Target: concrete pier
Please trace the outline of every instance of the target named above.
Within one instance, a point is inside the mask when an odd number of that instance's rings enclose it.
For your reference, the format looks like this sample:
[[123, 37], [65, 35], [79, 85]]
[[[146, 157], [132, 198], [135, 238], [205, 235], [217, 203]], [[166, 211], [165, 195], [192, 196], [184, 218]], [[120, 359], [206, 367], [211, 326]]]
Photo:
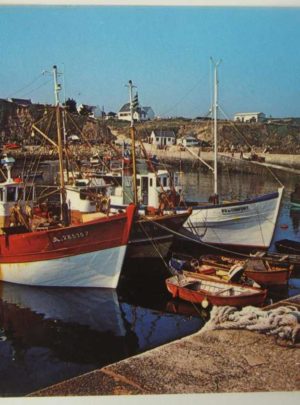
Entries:
[[[55, 396], [120, 395], [143, 394], [185, 394], [208, 393], [242, 393], [284, 391], [300, 391], [300, 344], [283, 343], [270, 336], [244, 330], [215, 330], [213, 331], [201, 331], [197, 333], [103, 368], [52, 386], [29, 395], [34, 397]], [[300, 309], [300, 295], [273, 305], [292, 305]]]

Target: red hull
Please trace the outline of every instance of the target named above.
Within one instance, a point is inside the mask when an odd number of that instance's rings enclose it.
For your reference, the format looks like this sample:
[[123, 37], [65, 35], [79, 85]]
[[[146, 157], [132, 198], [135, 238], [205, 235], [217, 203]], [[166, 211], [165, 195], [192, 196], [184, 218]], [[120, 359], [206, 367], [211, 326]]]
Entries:
[[9, 235], [0, 235], [0, 263], [22, 263], [58, 259], [71, 256], [127, 245], [135, 210], [135, 205], [130, 205], [125, 213], [92, 221], [79, 225], [73, 225], [63, 228], [58, 228], [50, 230], [40, 231]]
[[[245, 294], [237, 296], [222, 296], [203, 290], [194, 291], [184, 286], [182, 287], [173, 282], [172, 281], [173, 277], [166, 280], [166, 284], [168, 291], [172, 294], [173, 298], [177, 297], [183, 300], [196, 304], [201, 304], [205, 298], [211, 305], [220, 306], [227, 306], [242, 307], [250, 305], [257, 306], [262, 306], [266, 298], [267, 291], [254, 288], [247, 288], [253, 291], [249, 293], [245, 292]], [[224, 288], [228, 287], [228, 283], [223, 283], [219, 283], [224, 285]]]
[[285, 285], [287, 284], [290, 277], [291, 271], [290, 269], [281, 269], [283, 270], [263, 271], [250, 271], [246, 270], [245, 272], [246, 276], [250, 278], [259, 284], [263, 286], [281, 285]]

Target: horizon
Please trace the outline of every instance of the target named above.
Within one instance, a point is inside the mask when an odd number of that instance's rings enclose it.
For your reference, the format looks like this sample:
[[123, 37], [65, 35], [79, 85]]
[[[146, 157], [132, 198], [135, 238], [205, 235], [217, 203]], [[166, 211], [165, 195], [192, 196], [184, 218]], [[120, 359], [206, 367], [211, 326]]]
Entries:
[[2, 39], [1, 45], [3, 58], [0, 69], [1, 98], [29, 98], [34, 103], [54, 103], [52, 75], [42, 75], [42, 71], [51, 71], [53, 65], [57, 65], [60, 72], [65, 71], [64, 78], [60, 78], [63, 88], [61, 99], [73, 98], [79, 104], [96, 105], [107, 112], [112, 111], [117, 113], [128, 100], [128, 91], [125, 86], [130, 79], [137, 87], [141, 106], [151, 106], [157, 116], [164, 118], [206, 116], [212, 103], [212, 74], [209, 57], [222, 60], [219, 70], [219, 99], [221, 108], [226, 114], [219, 118], [232, 118], [234, 114], [240, 112], [261, 111], [268, 117], [300, 117], [300, 99], [299, 78], [300, 54], [296, 44], [300, 33], [300, 8], [267, 8], [156, 6], [56, 6], [1, 6], [0, 18]]

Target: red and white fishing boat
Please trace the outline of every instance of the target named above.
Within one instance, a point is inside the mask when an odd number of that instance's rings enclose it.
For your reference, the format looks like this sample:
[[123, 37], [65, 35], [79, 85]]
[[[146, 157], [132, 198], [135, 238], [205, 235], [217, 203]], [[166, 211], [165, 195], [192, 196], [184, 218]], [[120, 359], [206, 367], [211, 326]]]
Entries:
[[37, 218], [31, 218], [33, 198], [32, 188], [28, 187], [19, 179], [13, 180], [11, 176], [11, 167], [14, 160], [10, 158], [2, 159], [8, 173], [6, 181], [0, 185], [0, 220], [3, 232], [0, 236], [0, 280], [21, 284], [41, 286], [86, 287], [99, 287], [116, 288], [118, 283], [127, 246], [135, 209], [133, 204], [128, 206], [126, 212], [113, 215], [106, 215], [99, 213], [91, 217], [83, 218], [81, 223], [72, 226], [70, 222], [63, 177], [63, 157], [61, 135], [60, 109], [58, 96], [57, 71], [55, 65], [53, 69], [55, 82], [56, 100], [56, 116], [58, 140], [57, 144], [34, 125], [33, 128], [53, 144], [58, 150], [60, 166], [61, 218], [56, 223], [42, 222], [43, 226], [36, 226]]

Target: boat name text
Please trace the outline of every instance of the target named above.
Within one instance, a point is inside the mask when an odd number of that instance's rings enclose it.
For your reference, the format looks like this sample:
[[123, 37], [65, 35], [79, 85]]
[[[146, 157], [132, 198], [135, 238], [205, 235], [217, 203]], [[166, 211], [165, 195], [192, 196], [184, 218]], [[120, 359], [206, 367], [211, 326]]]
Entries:
[[249, 210], [249, 206], [241, 206], [243, 207], [226, 208], [225, 208], [221, 210], [223, 215], [228, 215], [234, 213], [232, 214], [241, 213]]
[[88, 237], [88, 231], [82, 231], [80, 232], [72, 233], [68, 234], [64, 234], [58, 237], [56, 236], [53, 237], [52, 242], [54, 243], [63, 242], [76, 239]]

